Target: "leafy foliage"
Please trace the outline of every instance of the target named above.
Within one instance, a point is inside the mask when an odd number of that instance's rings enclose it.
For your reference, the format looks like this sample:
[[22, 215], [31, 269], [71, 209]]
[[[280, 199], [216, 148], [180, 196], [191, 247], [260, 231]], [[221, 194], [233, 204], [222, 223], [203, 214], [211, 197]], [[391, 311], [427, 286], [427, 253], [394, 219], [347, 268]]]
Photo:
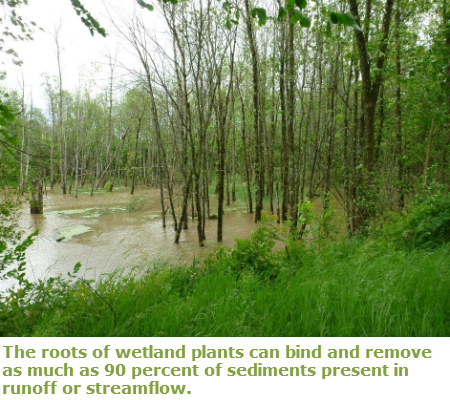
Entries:
[[[8, 281], [10, 286], [5, 297], [0, 295], [0, 334], [5, 335], [5, 331], [13, 319], [18, 318], [23, 319], [22, 307], [27, 304], [29, 300], [28, 295], [33, 284], [26, 279], [26, 269], [25, 254], [27, 249], [33, 242], [33, 238], [37, 235], [37, 231], [22, 240], [20, 231], [17, 224], [18, 205], [6, 197], [6, 200], [0, 203], [0, 280]], [[16, 284], [11, 284], [12, 279]], [[2, 193], [4, 197], [8, 194]]]
[[240, 240], [236, 238], [236, 244], [232, 249], [219, 248], [206, 260], [205, 264], [210, 266], [214, 265], [220, 269], [224, 269], [238, 278], [243, 274], [253, 274], [265, 280], [271, 279], [277, 276], [282, 265], [283, 260], [278, 257], [273, 250], [276, 241], [281, 241], [278, 230], [270, 225], [261, 225], [252, 234], [250, 239]]
[[146, 10], [152, 11], [154, 10], [154, 6], [145, 2], [146, 1], [140, 0], [136, 0], [139, 5], [143, 8], [148, 9]]
[[435, 248], [444, 244], [450, 242], [450, 195], [446, 193], [438, 193], [421, 199], [417, 199], [406, 216], [390, 215], [391, 221], [386, 224], [383, 231], [385, 237], [390, 244], [399, 248], [404, 248], [410, 250], [418, 248]]
[[362, 31], [358, 24], [357, 23], [354, 16], [351, 13], [347, 12], [348, 13], [329, 12], [330, 19], [333, 24], [341, 24], [348, 27], [351, 27], [359, 31]]
[[91, 15], [89, 11], [86, 10], [79, 0], [71, 0], [72, 5], [75, 10], [77, 15], [81, 17], [81, 21], [87, 26], [92, 36], [96, 32], [106, 38], [106, 33], [105, 29], [101, 27], [98, 21]]
[[[24, 5], [28, 5], [28, 0], [0, 0], [0, 4], [3, 9], [3, 13], [0, 19], [0, 23], [2, 26], [2, 33], [4, 38], [10, 38], [14, 40], [26, 41], [27, 40], [32, 40], [32, 29], [29, 25], [35, 26], [35, 22], [26, 22], [23, 18], [17, 11], [17, 9]], [[0, 39], [0, 51], [11, 55], [15, 57], [13, 62], [18, 65], [22, 64], [17, 58], [18, 56], [15, 51], [11, 48], [5, 50], [4, 46], [5, 42], [5, 39]]]
[[9, 136], [5, 134], [7, 133], [6, 129], [5, 129], [8, 122], [13, 122], [15, 118], [12, 110], [0, 99], [0, 140], [10, 141], [9, 140]]

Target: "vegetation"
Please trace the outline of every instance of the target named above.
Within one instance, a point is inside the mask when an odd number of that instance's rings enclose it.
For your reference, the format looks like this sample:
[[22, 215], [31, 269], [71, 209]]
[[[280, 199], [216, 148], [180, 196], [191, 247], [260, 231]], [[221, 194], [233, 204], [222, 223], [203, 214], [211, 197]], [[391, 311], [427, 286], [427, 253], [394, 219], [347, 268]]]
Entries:
[[[450, 166], [450, 11], [446, 0], [408, 2], [403, 0], [266, 1], [261, 9], [256, 2], [163, 0], [150, 3], [137, 0], [141, 8], [160, 13], [166, 26], [167, 35], [155, 38], [138, 15], [111, 23], [140, 63], [128, 76], [119, 74], [120, 62], [110, 55], [106, 58], [107, 74], [99, 94], [93, 94], [94, 80], [81, 74], [77, 91], [66, 90], [59, 28], [54, 34], [58, 76], [44, 76], [48, 108], [40, 111], [26, 95], [26, 77], [22, 79], [20, 92], [8, 89], [7, 81], [0, 83], [0, 187], [16, 187], [20, 195], [32, 195], [32, 211], [40, 215], [44, 192], [77, 197], [80, 191], [111, 191], [123, 184], [133, 196], [138, 185], [158, 189], [162, 227], [174, 230], [175, 244], [188, 226], [188, 213], [195, 221], [199, 245], [204, 245], [206, 219], [217, 219], [217, 242], [223, 242], [224, 207], [243, 197], [258, 226], [250, 239], [238, 241], [233, 249], [219, 248], [204, 261], [187, 266], [159, 265], [90, 283], [73, 275], [36, 282], [27, 279], [23, 255], [33, 236], [21, 241], [11, 217], [12, 203], [1, 205], [0, 271], [4, 279], [15, 279], [0, 303], [0, 335], [223, 335], [449, 336]], [[332, 195], [340, 202], [345, 220], [346, 239], [333, 241]], [[70, 1], [90, 33], [107, 33], [79, 0]], [[12, 23], [30, 40], [30, 29], [13, 10], [28, 1], [0, 2]], [[310, 202], [319, 195], [324, 206], [318, 215], [313, 215]], [[144, 201], [135, 197], [128, 206], [130, 212], [143, 208]], [[277, 226], [264, 225], [264, 219], [276, 219]], [[217, 209], [212, 209], [212, 198], [217, 199]]]
[[[152, 4], [137, 2], [145, 9], [154, 9], [164, 18], [168, 34], [158, 39], [153, 37], [138, 16], [115, 23], [117, 32], [141, 61], [129, 82], [119, 77], [119, 63], [111, 56], [107, 57], [108, 77], [99, 94], [94, 96], [90, 90], [96, 83], [81, 75], [79, 89], [72, 94], [65, 89], [59, 28], [54, 35], [58, 76], [45, 78], [48, 107], [45, 112], [37, 109], [25, 95], [26, 78], [21, 93], [15, 93], [2, 86], [2, 105], [16, 115], [14, 122], [3, 115], [1, 174], [10, 182], [16, 182], [23, 194], [34, 177], [52, 188], [59, 183], [64, 194], [76, 194], [83, 188], [112, 190], [119, 182], [134, 192], [137, 185], [155, 186], [161, 191], [160, 207], [163, 227], [171, 217], [176, 243], [187, 223], [188, 205], [193, 203], [200, 245], [205, 241], [205, 222], [211, 213], [217, 214], [217, 241], [223, 241], [223, 207], [236, 199], [236, 180], [242, 180], [247, 187], [246, 201], [258, 222], [264, 210], [272, 212], [281, 221], [291, 221], [291, 228], [301, 233], [304, 227], [297, 226], [299, 205], [319, 195], [323, 197], [324, 213], [329, 203], [326, 199], [334, 193], [338, 196], [345, 214], [348, 234], [366, 233], [371, 221], [388, 210], [401, 211], [416, 192], [432, 184], [449, 185], [448, 132], [450, 93], [447, 76], [450, 70], [447, 2], [365, 1], [365, 7], [356, 1], [340, 2], [345, 13], [338, 13], [326, 2], [289, 1], [257, 8], [249, 1], [238, 4], [208, 0], [204, 3], [168, 1]], [[93, 32], [102, 29], [80, 2], [71, 2]], [[210, 210], [210, 185], [215, 185], [218, 202], [217, 210]]]
[[[431, 205], [417, 204], [404, 219], [387, 223], [367, 238], [355, 238], [338, 241], [323, 240], [319, 235], [310, 240], [309, 247], [297, 240], [283, 239], [284, 233], [270, 225], [260, 225], [250, 239], [238, 241], [232, 250], [220, 247], [203, 262], [185, 266], [158, 265], [124, 274], [109, 276], [96, 283], [76, 278], [77, 266], [74, 274], [35, 283], [29, 282], [19, 270], [7, 274], [17, 282], [0, 305], [0, 334], [22, 336], [448, 336], [450, 332], [450, 267], [450, 242], [443, 242], [439, 225], [429, 224], [427, 218]], [[428, 235], [420, 235], [413, 246], [405, 246], [402, 238], [395, 243], [390, 242], [404, 226], [418, 224], [428, 225]], [[447, 205], [433, 214], [447, 217], [450, 211], [449, 195], [439, 195], [434, 204]], [[283, 243], [281, 250], [274, 250], [275, 240]]]

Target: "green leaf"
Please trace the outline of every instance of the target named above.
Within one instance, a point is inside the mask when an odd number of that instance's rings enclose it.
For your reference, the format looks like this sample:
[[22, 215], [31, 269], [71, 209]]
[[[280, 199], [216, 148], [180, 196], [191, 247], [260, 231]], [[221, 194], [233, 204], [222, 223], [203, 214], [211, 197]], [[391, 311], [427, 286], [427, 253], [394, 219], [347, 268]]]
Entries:
[[231, 3], [229, 1], [225, 1], [223, 4], [223, 9], [227, 11], [229, 14], [231, 11]]
[[337, 13], [333, 12], [331, 12], [330, 15], [331, 22], [334, 24], [336, 24], [340, 21], [338, 21]]
[[279, 9], [278, 14], [278, 20], [284, 19], [287, 15], [287, 13], [284, 7], [281, 6]]
[[353, 15], [349, 13], [345, 13], [342, 15], [344, 15], [346, 22], [347, 25], [349, 26], [353, 26], [356, 22], [356, 21]]
[[4, 104], [0, 101], [0, 116], [3, 120], [4, 118], [5, 123], [1, 123], [1, 125], [5, 125], [6, 121], [8, 121], [12, 122], [15, 118], [11, 110]]
[[255, 8], [252, 10], [252, 14], [253, 18], [258, 17], [258, 25], [261, 26], [265, 25], [268, 18], [267, 17], [266, 10], [262, 8]]
[[73, 273], [76, 274], [77, 274], [81, 268], [81, 263], [79, 262], [74, 266]]
[[300, 21], [300, 25], [305, 28], [309, 28], [311, 26], [311, 22], [310, 18], [303, 14], [301, 14]]
[[346, 16], [342, 13], [336, 13], [337, 19], [338, 19], [338, 23], [345, 25], [347, 25], [347, 20]]
[[331, 12], [329, 13], [331, 21], [334, 24], [341, 24], [348, 27], [351, 27], [359, 31], [361, 31], [361, 29], [357, 23], [355, 18], [352, 14], [348, 12], [346, 13], [341, 13]]
[[239, 8], [237, 8], [235, 13], [235, 17], [238, 22], [240, 18], [240, 12]]
[[266, 10], [262, 8], [257, 8], [257, 12], [259, 20], [260, 19], [267, 19]]
[[295, 4], [295, 0], [287, 0], [286, 3], [286, 8], [290, 11], [292, 11], [294, 8]]
[[302, 9], [306, 8], [307, 4], [307, 0], [295, 0], [295, 4], [301, 9]]
[[231, 24], [230, 20], [227, 20], [225, 24], [226, 29], [231, 30]]
[[292, 17], [291, 15], [290, 22], [295, 25], [299, 20], [301, 26], [305, 28], [309, 28], [311, 26], [311, 22], [310, 18], [305, 15], [298, 9], [294, 9], [292, 12]]
[[136, 0], [139, 5], [143, 8], [145, 8], [149, 10], [149, 11], [153, 11], [154, 10], [154, 6], [145, 2], [146, 1], [140, 0]]
[[343, 14], [345, 18], [345, 25], [349, 27], [351, 27], [357, 30], [363, 32], [357, 23], [355, 17], [350, 13], [348, 12]]
[[292, 11], [292, 15], [290, 19], [291, 24], [295, 25], [300, 19], [302, 14], [299, 9], [293, 9]]
[[[76, 12], [80, 17], [82, 22], [87, 26], [91, 34], [94, 35], [95, 31], [96, 31], [103, 36], [106, 37], [106, 32], [87, 10], [86, 10], [79, 0], [71, 0], [72, 5]], [[138, 2], [142, 0], [137, 0]]]

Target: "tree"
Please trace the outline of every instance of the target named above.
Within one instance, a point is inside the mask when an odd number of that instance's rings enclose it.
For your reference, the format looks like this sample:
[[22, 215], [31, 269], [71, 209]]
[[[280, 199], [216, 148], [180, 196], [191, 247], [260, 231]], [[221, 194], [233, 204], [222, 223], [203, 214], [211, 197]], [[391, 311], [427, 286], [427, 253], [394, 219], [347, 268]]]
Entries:
[[[32, 40], [32, 29], [29, 25], [35, 26], [34, 22], [25, 22], [22, 17], [18, 14], [17, 9], [24, 5], [28, 4], [28, 0], [18, 0], [12, 1], [4, 0], [0, 0], [0, 5], [3, 10], [2, 17], [0, 17], [0, 24], [3, 30], [3, 37], [0, 41], [0, 52], [13, 56], [13, 64], [19, 65], [22, 63], [19, 59], [18, 55], [12, 47], [5, 48], [6, 43], [5, 39], [11, 38], [13, 40], [18, 40], [23, 41], [28, 40]], [[8, 140], [5, 130], [7, 123], [14, 121], [14, 115], [10, 108], [5, 104], [2, 98], [0, 98], [0, 143], [3, 144]]]
[[[366, 0], [365, 31], [355, 29], [354, 33], [358, 50], [362, 84], [362, 102], [364, 122], [363, 139], [363, 166], [367, 172], [364, 177], [364, 186], [360, 194], [361, 210], [360, 226], [356, 226], [356, 230], [363, 229], [365, 225], [374, 213], [372, 196], [374, 195], [373, 183], [375, 167], [375, 114], [381, 86], [383, 81], [383, 74], [388, 46], [388, 41], [394, 0], [386, 0], [382, 25], [381, 36], [378, 40], [378, 47], [375, 57], [371, 58], [368, 49], [368, 42], [370, 31], [371, 7], [371, 0]], [[357, 24], [361, 25], [360, 20], [358, 4], [356, 0], [348, 0], [351, 12], [355, 17]]]

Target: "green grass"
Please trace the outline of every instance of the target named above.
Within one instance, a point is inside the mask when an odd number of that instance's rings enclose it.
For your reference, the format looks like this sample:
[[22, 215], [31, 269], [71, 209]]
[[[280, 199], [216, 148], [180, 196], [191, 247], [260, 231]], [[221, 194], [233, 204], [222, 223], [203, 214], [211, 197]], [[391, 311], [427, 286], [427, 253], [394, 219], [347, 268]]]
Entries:
[[289, 263], [285, 259], [276, 277], [267, 279], [249, 271], [236, 274], [220, 265], [181, 267], [161, 266], [146, 272], [142, 277], [109, 278], [98, 284], [94, 292], [85, 283], [77, 282], [66, 291], [61, 290], [51, 303], [42, 309], [43, 303], [28, 304], [28, 309], [17, 322], [23, 329], [15, 334], [46, 336], [448, 336], [450, 332], [450, 246], [444, 246], [432, 253], [415, 251], [408, 254], [397, 251], [385, 251], [355, 242], [345, 242], [327, 248], [319, 253], [306, 252], [302, 260]]
[[9, 336], [301, 336], [450, 336], [450, 243], [432, 233], [432, 229], [443, 230], [440, 224], [427, 225], [428, 237], [436, 242], [432, 247], [417, 240], [417, 246], [404, 246], [404, 237], [394, 238], [399, 227], [414, 226], [419, 215], [435, 215], [435, 208], [421, 204], [405, 219], [400, 220], [367, 238], [355, 238], [351, 240], [327, 241], [318, 236], [307, 246], [301, 241], [289, 240], [281, 251], [274, 251], [274, 244], [282, 235], [272, 226], [262, 226], [247, 240], [238, 240], [232, 249], [219, 248], [203, 262], [187, 266], [174, 266], [163, 264], [123, 275], [110, 276], [97, 283], [77, 280], [75, 274], [68, 280], [60, 278], [34, 284], [24, 280], [20, 269], [15, 276], [21, 287], [0, 302], [0, 335]]

